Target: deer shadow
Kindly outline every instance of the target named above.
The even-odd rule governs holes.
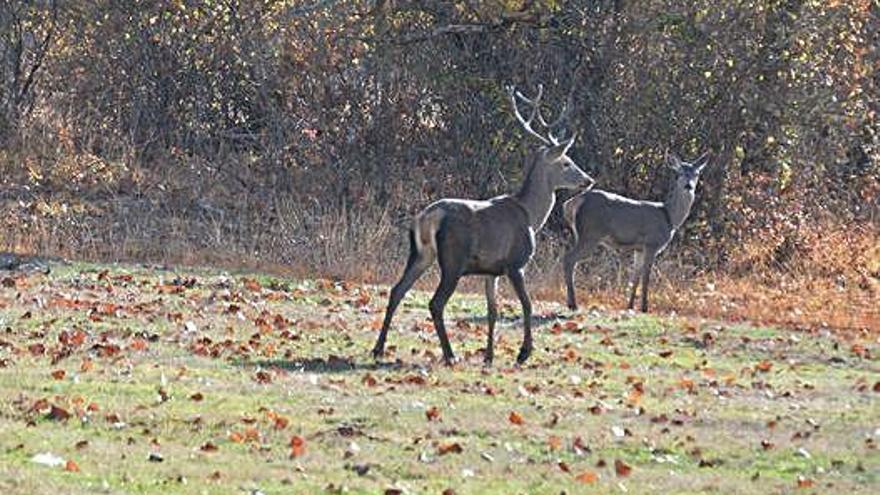
[[[270,360],[242,361],[237,363],[238,366],[252,368],[257,367],[279,369],[290,371],[320,374],[337,374],[367,371],[419,371],[423,368],[414,364],[405,363],[398,361],[390,362],[374,361],[370,358],[358,359],[354,356],[338,356],[333,355],[326,357],[313,357],[295,358],[287,360]]]
[[[564,321],[569,318],[563,313],[555,313],[536,315],[532,315],[531,321],[533,330],[536,330],[541,327],[559,321]],[[459,318],[455,318],[454,321],[465,321],[470,323],[486,325],[488,323],[486,315],[472,315]],[[522,316],[508,315],[505,316],[499,315],[496,320],[497,324],[503,323],[506,324],[517,324],[522,325]]]

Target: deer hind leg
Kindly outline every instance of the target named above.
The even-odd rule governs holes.
[[[410,232],[410,254],[403,275],[390,292],[389,300],[381,330],[372,352],[374,358],[378,359],[383,356],[388,331],[394,314],[399,304],[413,285],[430,266],[435,257],[433,251],[424,248],[419,252],[414,241],[413,235],[418,235]]]
[[[574,271],[579,261],[585,257],[588,252],[596,245],[585,238],[578,239],[574,246],[566,252],[563,258],[563,267],[567,293],[567,304],[570,310],[577,310],[576,293],[574,283]]]
[[[519,299],[522,305],[524,329],[523,342],[517,358],[517,363],[522,364],[528,359],[532,351],[533,347],[531,328],[531,315],[532,309],[530,299],[525,286],[523,270],[519,269],[509,273],[508,276]]]
[[[630,287],[630,293],[628,305],[628,309],[634,309],[635,305],[635,299],[640,277],[643,272],[644,260],[644,251],[636,249],[633,253],[633,265],[629,283]]]
[[[496,291],[497,287],[497,277],[493,276],[488,276],[485,281],[485,289],[487,304],[487,317],[488,335],[484,359],[485,366],[491,366],[494,358],[494,333],[497,317]]]
[[[644,262],[642,266],[642,274],[641,309],[642,312],[648,312],[648,298],[650,274],[656,255],[656,253],[652,250],[647,250],[644,256]]]

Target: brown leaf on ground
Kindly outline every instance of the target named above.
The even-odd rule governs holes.
[[[619,459],[614,461],[614,466],[616,474],[621,477],[626,477],[630,475],[632,470],[632,467]]]
[[[426,410],[426,417],[428,421],[440,421],[440,410],[436,406],[432,406]]]
[[[459,454],[463,452],[463,447],[459,443],[455,442],[456,443],[450,443],[440,444],[437,451],[439,455],[443,456],[449,454]]]
[[[290,458],[296,458],[300,457],[304,455],[306,450],[305,445],[305,439],[302,437],[297,435],[292,437],[290,443],[291,451]]]
[[[584,471],[576,476],[575,480],[581,483],[588,484],[592,484],[597,482],[599,477],[597,473],[590,471]]]
[[[523,425],[525,422],[524,418],[518,413],[515,411],[511,411],[508,418],[510,423],[517,425]]]
[[[50,411],[47,416],[47,419],[58,421],[65,421],[69,419],[71,415],[68,411],[58,406],[52,405]]]

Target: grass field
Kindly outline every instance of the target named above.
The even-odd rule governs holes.
[[[426,309],[429,293],[411,292],[397,316],[386,361],[376,365],[368,355],[382,317],[387,289],[321,281],[297,281],[200,269],[170,270],[129,265],[72,265],[55,267],[50,275],[4,275],[0,289],[0,494],[181,493],[455,493],[459,494],[660,493],[880,493],[880,350],[876,334],[811,333],[668,316],[588,311],[573,313],[554,302],[536,302],[536,352],[523,370],[512,366],[521,336],[518,304],[504,300],[494,368],[484,370],[480,351],[485,339],[483,298],[457,294],[446,310],[452,341],[463,362],[450,369],[439,364],[439,348]]]

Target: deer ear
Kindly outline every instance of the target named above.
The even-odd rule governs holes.
[[[548,152],[548,156],[554,161],[566,155],[568,151],[574,143],[578,135],[573,135],[571,138],[550,148]]]
[[[675,155],[667,152],[665,158],[666,166],[677,172],[681,171],[681,162],[679,158]]]
[[[695,164],[695,170],[698,174],[701,173],[704,168],[708,165],[709,161],[708,152],[706,152],[698,158]]]

